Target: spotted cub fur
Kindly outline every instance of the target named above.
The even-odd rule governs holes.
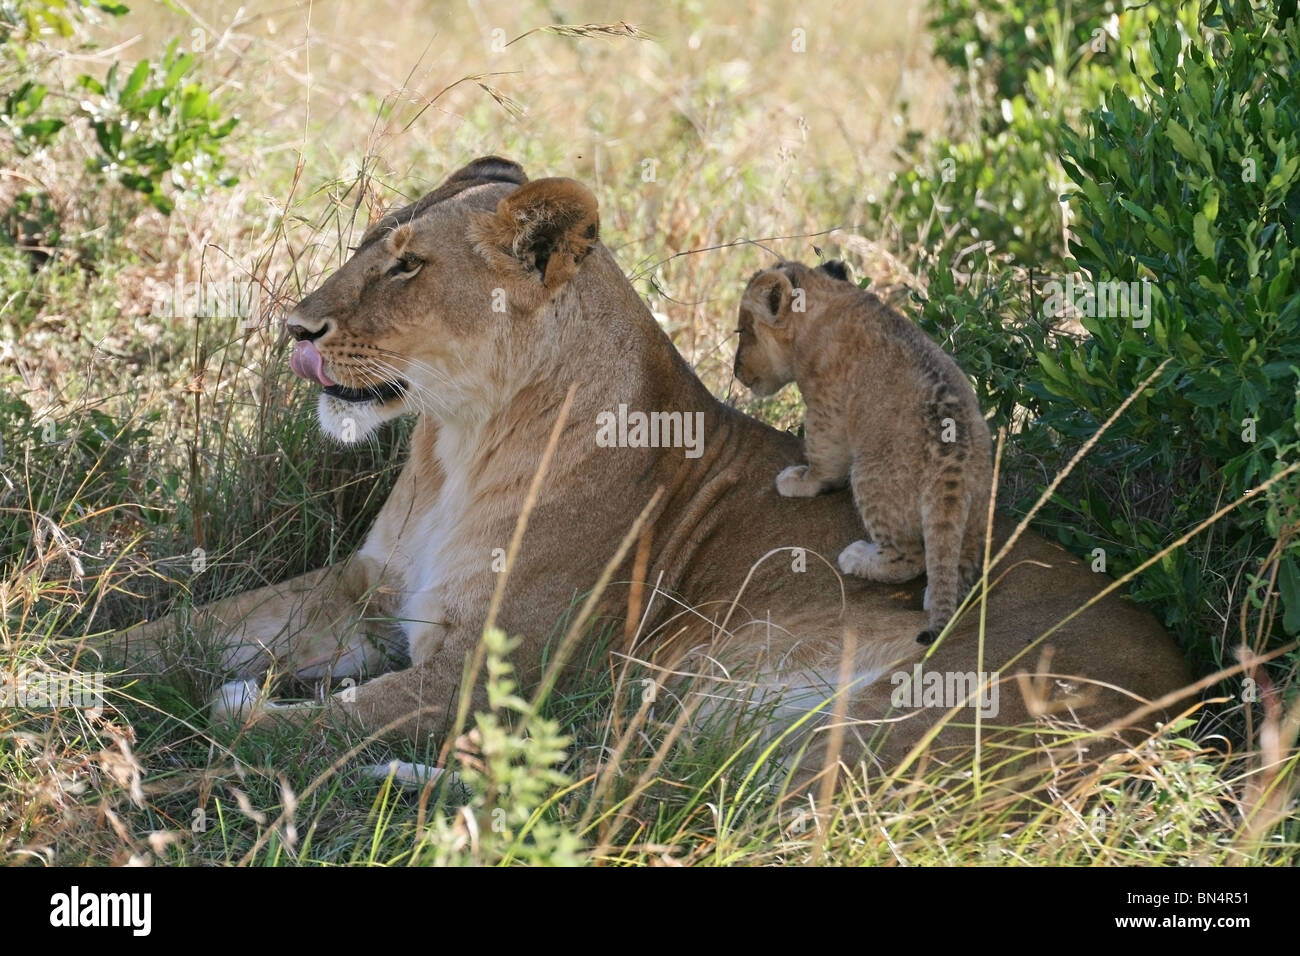
[[[956,363],[917,326],[875,296],[848,283],[844,264],[830,261],[816,268],[788,261],[754,274],[742,299],[735,376],[758,396],[767,396],[796,380],[807,405],[805,436],[807,464],[787,466],[776,478],[777,491],[787,497],[809,497],[849,484],[869,538],[849,544],[837,558],[842,572],[884,582],[904,582],[926,572],[929,621],[917,640],[928,645],[942,632],[978,575],[982,559],[991,480],[990,436],[973,389]]]

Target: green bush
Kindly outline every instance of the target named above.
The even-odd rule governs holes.
[[[1080,103],[1116,79],[1112,59],[1121,42],[1135,43],[1147,16],[1130,13],[1121,21],[1106,3],[1081,3],[1070,8],[1069,17],[1048,0],[1016,4],[986,0],[931,0],[929,27],[937,56],[955,68],[960,101],[974,109],[960,112],[946,135],[928,139],[915,130],[906,138],[905,166],[879,200],[868,204],[867,217],[881,226],[886,245],[910,252],[912,268],[927,277],[924,289],[914,289],[919,324],[962,362],[995,426],[1012,425],[1018,407],[1036,413],[1038,399],[1023,388],[1056,330],[1034,311],[1033,272],[1058,272],[1065,263],[1065,209],[1060,199],[1068,184],[1058,157],[1062,124],[1081,112]],[[1105,55],[1092,51],[1093,30],[1107,31]]]
[[[156,208],[168,214],[173,204],[162,188],[166,181],[179,190],[199,191],[213,184],[230,185],[236,180],[217,176],[223,164],[219,143],[235,128],[237,117],[222,117],[222,111],[201,82],[187,78],[196,60],[191,53],[178,53],[175,40],[157,63],[142,59],[123,82],[119,78],[119,64],[114,63],[103,82],[82,74],[78,83],[95,97],[83,102],[82,111],[94,133],[101,153],[91,161],[92,168],[145,195]]]
[[[948,134],[928,141],[915,136],[903,170],[883,200],[871,206],[872,219],[885,224],[895,245],[959,251],[981,243],[991,244],[991,254],[1038,268],[1057,269],[1066,257],[1064,209],[1059,200],[1068,184],[1059,160],[1062,132],[1077,124],[1115,85],[1136,96],[1153,68],[1145,39],[1152,24],[1175,19],[1188,31],[1196,29],[1196,4],[1167,0],[1121,9],[1113,2],[1080,2],[1062,6],[1052,0],[932,0],[930,27],[937,56],[954,67],[959,102],[971,108],[959,111]]]
[[[1149,281],[1153,291],[1149,326],[1112,317],[1082,317],[1089,336],[1076,351],[1042,355],[1036,390],[1045,410],[1036,425],[1067,436],[1089,433],[1165,358],[1173,359],[1159,380],[1109,431],[1098,450],[1103,459],[1129,461],[1128,481],[1163,487],[1148,521],[1134,522],[1103,504],[1119,490],[1106,472],[1082,480],[1081,524],[1072,535],[1075,546],[1116,548],[1120,570],[1148,556],[1155,547],[1281,470],[1300,448],[1295,392],[1300,385],[1300,299],[1295,224],[1300,217],[1300,30],[1294,20],[1282,30],[1264,14],[1238,18],[1238,26],[1188,38],[1172,27],[1157,24],[1152,33],[1153,75],[1140,98],[1115,89],[1078,134],[1066,134],[1066,168],[1076,188],[1073,253],[1079,269],[1094,280]],[[1294,483],[1270,500],[1250,502],[1215,530],[1216,541],[1187,548],[1146,572],[1134,593],[1164,608],[1166,620],[1192,639],[1204,636],[1206,590],[1203,569],[1218,555],[1255,571],[1279,534],[1300,517]],[[1290,635],[1300,631],[1300,541],[1285,549],[1278,578],[1283,613],[1276,626]]]
[[[917,306],[914,311],[918,324],[951,354],[957,356],[964,371],[971,377],[977,396],[990,419],[990,428],[1013,427],[1020,408],[1034,414],[1039,410],[1036,396],[1026,392],[1023,385],[1036,367],[1038,354],[1049,348],[1052,326],[1034,316],[1029,296],[1029,275],[1004,268],[981,250],[967,256],[960,264],[965,273],[959,280],[953,253],[941,249],[931,269],[930,282],[924,290],[911,290]]]
[[[937,55],[956,68],[961,99],[975,107],[946,139],[914,138],[890,200],[868,209],[893,244],[915,250],[913,266],[926,280],[915,292],[918,322],[949,349],[972,377],[994,425],[1011,425],[1008,499],[1021,509],[1035,501],[1046,480],[1025,488],[1027,477],[1057,472],[1161,360],[1171,359],[1158,381],[1126,411],[1038,516],[1039,527],[1090,559],[1102,548],[1110,574],[1129,571],[1296,458],[1300,353],[1300,298],[1293,225],[1300,216],[1300,133],[1295,78],[1300,69],[1300,35],[1265,4],[1245,0],[1205,5],[1165,2],[1120,9],[1111,4],[934,0],[931,24]],[[1217,665],[1227,658],[1219,634],[1235,644],[1242,607],[1273,641],[1300,631],[1299,481],[1246,505],[1136,578],[1130,593],[1173,627],[1197,665]],[[1081,282],[1148,283],[1149,317],[1120,316],[1105,308],[1058,308],[1060,287],[1070,276]],[[1270,579],[1282,613],[1263,613]]]
[[[996,426],[1012,424],[1017,407],[1036,414],[1038,398],[1024,387],[1037,370],[1036,353],[1054,348],[1049,343],[1061,330],[1035,310],[1037,278],[1063,271],[1068,258],[1066,206],[1060,201],[1070,185],[1061,162],[1062,134],[1116,84],[1135,94],[1142,89],[1138,73],[1152,69],[1143,42],[1149,24],[1162,15],[1193,21],[1194,7],[1168,2],[1117,12],[1112,2],[1085,2],[1063,8],[1049,0],[1009,3],[999,0],[932,0],[929,25],[937,56],[954,67],[960,102],[973,107],[957,116],[946,135],[929,139],[914,131],[907,139],[904,167],[878,201],[868,203],[867,219],[879,224],[886,245],[911,252],[910,266],[927,278],[925,290],[916,290],[919,323],[960,359]]]
[[[113,16],[121,16],[129,11],[125,5],[107,0],[0,0],[0,44],[16,41],[21,45],[48,32],[64,39],[75,35],[78,19],[93,11],[101,11]],[[19,56],[25,56],[20,48]]]
[[[1106,57],[1102,62],[1109,66],[1108,52],[1119,39],[1121,32],[1145,20],[1139,8],[1111,0],[1077,0],[1066,5],[1054,0],[932,0],[929,25],[936,56],[955,69],[959,92],[995,100],[1023,95],[1028,75],[1041,75],[1049,68],[1062,80],[1078,65]],[[984,113],[978,118],[985,129],[997,129],[998,113]]]
[[[219,175],[224,165],[220,144],[237,125],[237,118],[227,116],[208,88],[194,76],[195,55],[180,52],[174,40],[160,59],[139,61],[123,80],[120,61],[113,62],[102,80],[88,75],[78,76],[79,106],[62,109],[48,105],[47,56],[42,54],[42,38],[46,33],[68,38],[93,9],[122,17],[128,8],[116,3],[76,4],[42,2],[0,6],[0,128],[6,131],[16,153],[24,155],[56,146],[71,125],[81,124],[93,134],[95,151],[87,162],[90,171],[143,195],[159,211],[169,214],[174,204],[169,192],[200,192],[213,185],[232,185],[235,179]]]

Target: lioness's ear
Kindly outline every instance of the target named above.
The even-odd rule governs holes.
[[[570,279],[598,240],[599,232],[597,202],[590,190],[575,180],[564,178],[548,178],[529,182],[500,201],[495,214],[482,217],[474,223],[471,234],[480,252],[494,264],[540,284],[547,291],[553,291]]]
[[[506,182],[521,185],[527,181],[527,177],[519,163],[494,155],[477,158],[448,177],[448,183],[482,180],[497,182]]]
[[[782,327],[788,322],[793,291],[793,286],[788,276],[781,270],[776,269],[761,273],[752,279],[744,294],[742,302],[743,306],[750,309],[758,320],[777,328]]]

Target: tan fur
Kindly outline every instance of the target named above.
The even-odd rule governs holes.
[[[836,262],[816,269],[789,261],[761,271],[752,278],[742,297],[735,373],[742,382],[764,396],[795,380],[806,403],[805,448],[807,464],[787,466],[775,479],[780,495],[807,498],[849,484],[869,538],[851,543],[838,555],[841,571],[885,583],[903,583],[926,571],[929,622],[917,639],[926,645],[938,637],[977,578],[982,563],[991,481],[990,435],[972,387],[954,361],[909,320],[873,295],[832,274],[844,267]]]
[[[834,694],[847,630],[856,635],[850,733],[882,761],[894,761],[947,711],[929,708],[888,724],[891,671],[910,668],[922,652],[913,639],[923,620],[917,589],[842,578],[826,559],[860,536],[860,522],[847,492],[791,501],[777,496],[769,476],[800,455],[799,441],[719,403],[691,372],[597,236],[595,202],[589,191],[568,179],[529,182],[515,164],[489,157],[475,162],[428,196],[376,224],[351,259],[300,304],[288,320],[315,340],[330,378],[351,388],[401,379],[406,391],[392,402],[356,404],[322,395],[318,414],[327,432],[359,442],[384,419],[418,412],[406,466],[359,552],[341,565],[201,608],[192,623],[215,634],[231,677],[258,679],[269,667],[280,673],[370,676],[319,706],[260,712],[270,719],[342,718],[370,733],[388,729],[418,741],[443,731],[454,713],[468,659],[477,646],[495,585],[494,550],[508,545],[551,430],[571,384],[576,395],[509,579],[497,623],[523,640],[512,657],[526,687],[537,679],[558,621],[591,589],[644,505],[659,493],[650,521],[635,643],[615,647],[669,673],[702,675],[673,693],[690,701],[753,701],[784,693],[784,714],[822,705]],[[1109,685],[1078,716],[1095,723],[1184,681],[1181,656],[1152,618],[1112,596],[1054,633],[1055,672],[1086,675]],[[1106,583],[1059,549],[1030,534],[1012,553],[1012,569],[989,598],[986,670],[1004,665]],[[688,458],[681,448],[604,447],[597,442],[597,417],[622,405],[635,410],[702,414],[703,454]],[[628,556],[604,593],[600,613],[612,623],[627,615],[634,560]],[[158,654],[182,625],[169,618],[126,633],[138,655]],[[926,667],[975,670],[975,639],[941,644]],[[1008,686],[998,725],[1030,720],[1024,701]],[[970,729],[953,727],[933,745],[967,745]],[[394,647],[405,652],[410,664],[384,673]],[[1038,652],[1014,665],[1034,670]],[[473,703],[486,704],[480,683],[474,684]]]

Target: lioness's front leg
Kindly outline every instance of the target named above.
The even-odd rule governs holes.
[[[178,613],[113,634],[101,647],[111,666],[128,663],[135,669],[162,670],[175,659],[189,631],[211,641],[224,675],[248,679],[259,677],[273,667],[304,679],[363,675],[380,670],[387,656],[399,650],[400,636],[373,606],[372,575],[364,561],[353,560],[193,609],[187,621]]]
[[[253,726],[268,727],[287,724],[300,727],[319,722],[355,729],[367,736],[401,737],[419,745],[432,736],[441,736],[448,731],[457,711],[461,684],[459,670],[453,675],[440,665],[427,664],[384,674],[358,685],[336,691],[322,703],[312,702],[280,704],[262,699],[256,690],[248,685],[226,685],[214,705],[213,716],[217,720],[239,718]],[[481,694],[471,697],[471,713],[485,705]]]
[[[279,722],[301,727],[319,721],[355,729],[367,735],[399,737],[420,745],[431,735],[438,736],[447,733],[459,707],[465,663],[477,644],[478,632],[471,628],[460,627],[449,629],[437,649],[413,665],[334,692],[324,703],[312,702],[281,704],[263,699],[258,688],[250,682],[234,682],[223,687],[213,705],[214,720],[238,718],[257,726],[271,726]],[[487,708],[486,692],[477,674],[470,698],[470,713]]]

